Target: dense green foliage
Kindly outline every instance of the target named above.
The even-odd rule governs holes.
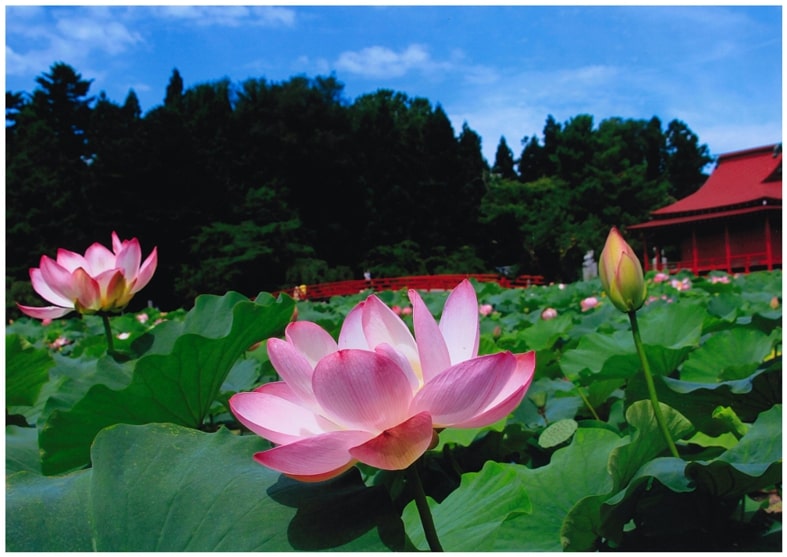
[[[424,455],[421,473],[443,547],[452,551],[781,551],[782,417],[782,272],[776,271],[733,276],[715,272],[703,278],[685,275],[659,282],[648,274],[649,299],[639,312],[643,340],[661,405],[680,456],[671,456],[656,425],[626,316],[604,298],[599,281],[505,290],[495,283],[474,284],[480,304],[491,304],[495,311],[481,318],[480,353],[536,351],[536,374],[523,402],[507,418],[484,428],[442,430],[438,445]],[[362,466],[328,482],[302,485],[256,463],[252,455],[270,445],[241,427],[227,408],[230,395],[278,379],[261,340],[280,335],[291,318],[314,321],[336,336],[349,310],[369,292],[318,303],[260,293],[254,301],[231,291],[223,296],[201,295],[191,310],[164,314],[152,308],[111,318],[118,353],[109,356],[99,316],[63,319],[47,324],[25,317],[6,327],[6,544],[9,551],[376,551],[426,549],[423,532],[403,471],[381,471]],[[447,292],[424,292],[423,300],[435,314],[444,306]],[[408,306],[405,290],[377,294],[388,306]],[[595,296],[599,303],[583,311],[581,301]],[[545,307],[557,310],[552,320],[540,317]]]
[[[355,278],[368,268],[375,276],[446,272],[491,272],[503,266],[565,282],[578,278],[581,254],[600,245],[608,228],[645,220],[650,211],[697,188],[704,179],[702,172],[710,160],[707,149],[682,121],[669,122],[665,130],[657,117],[647,121],[612,118],[595,124],[591,115],[579,115],[562,125],[547,117],[542,139],[527,137],[519,160],[502,138],[492,170],[481,153],[481,139],[466,122],[457,133],[440,105],[385,89],[348,100],[335,77],[294,77],[278,84],[259,77],[236,85],[225,79],[185,88],[181,74],[173,70],[162,104],[143,114],[134,91],[119,105],[102,93],[90,97],[90,82],[65,63],[57,63],[38,79],[33,93],[6,92],[7,300],[35,303],[27,274],[42,254],[53,256],[59,246],[82,253],[92,241],[107,242],[112,229],[125,238],[138,237],[145,252],[158,245],[161,263],[156,275],[137,304],[151,298],[162,309],[185,306],[199,293],[220,293],[230,288],[248,295],[286,285]]]

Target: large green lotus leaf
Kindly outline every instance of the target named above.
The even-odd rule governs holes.
[[[560,366],[566,376],[573,381],[589,376],[596,377],[603,375],[605,380],[615,377],[627,377],[637,372],[640,364],[635,349],[631,332],[620,330],[612,334],[592,333],[581,338],[575,348],[566,350],[560,360]]]
[[[639,469],[650,460],[656,457],[667,449],[668,445],[657,423],[653,407],[649,400],[639,400],[626,409],[626,420],[634,430],[631,436],[631,442],[613,450],[609,460],[609,469],[615,481],[615,491],[619,490],[629,483]],[[659,403],[660,409],[674,443],[694,432],[694,427],[686,418],[677,411],[663,403]]]
[[[497,551],[562,551],[564,546],[561,534],[564,520],[574,506],[585,497],[609,493],[613,486],[613,481],[607,470],[609,456],[613,449],[626,441],[613,432],[603,428],[584,428],[580,427],[569,446],[557,450],[548,465],[533,469],[511,464],[517,472],[519,484],[529,497],[532,507],[532,513],[515,516],[506,521],[496,532],[493,549]]]
[[[683,381],[661,376],[653,377],[659,400],[683,414],[699,431],[711,436],[717,436],[728,431],[724,423],[713,418],[713,412],[718,406],[729,407],[745,422],[753,422],[760,413],[781,402],[782,386],[781,357],[765,363],[748,378],[712,384]],[[629,381],[626,391],[626,401],[628,406],[636,401],[648,398],[647,388],[643,377],[640,373]]]
[[[677,350],[699,346],[705,312],[705,302],[693,300],[684,300],[679,303],[663,305],[654,308],[646,313],[638,320],[640,325],[642,340],[646,346],[657,346]]]
[[[29,427],[21,427],[13,425],[8,425],[5,429],[6,438],[5,443],[6,475],[16,472],[23,471],[30,471],[40,474],[40,461],[38,445],[37,432],[35,428]]]
[[[572,318],[568,315],[561,315],[553,319],[546,320],[540,319],[521,333],[525,340],[530,350],[547,350],[552,349],[557,341],[562,338],[567,336],[573,324]]]
[[[216,338],[192,332],[181,333],[172,343],[172,351],[164,354],[154,350],[137,360],[131,382],[122,390],[113,390],[102,383],[94,386],[70,410],[53,410],[40,432],[39,441],[42,451],[42,469],[45,474],[62,473],[88,464],[90,443],[102,428],[119,423],[136,424],[167,422],[196,428],[201,425],[218,395],[221,386],[235,362],[252,344],[280,333],[291,318],[294,302],[283,296],[277,302],[269,295],[260,295],[254,303],[232,292],[224,297],[208,296],[200,298],[187,319],[189,330],[201,323],[211,335],[225,334]],[[163,341],[153,346],[164,346]]]
[[[150,424],[141,426],[116,425],[99,432],[92,449],[93,468],[54,478],[20,473],[8,479],[7,504],[9,543],[15,550],[61,550],[206,552],[211,551],[311,551],[333,549],[349,551],[402,550],[405,539],[402,525],[384,489],[365,487],[356,469],[328,482],[305,484],[288,479],[254,462],[253,454],[266,446],[257,436],[237,436],[223,428],[212,434],[169,424]]]
[[[576,508],[566,523],[567,529],[574,522],[580,523],[592,518],[596,527],[595,532],[596,536],[609,539],[617,543],[621,542],[626,524],[630,522],[641,496],[642,492],[652,489],[654,479],[674,493],[686,493],[694,490],[694,486],[685,473],[686,461],[670,457],[659,457],[648,461],[633,475],[627,485],[612,497],[602,496],[585,499],[583,508]],[[593,548],[591,544],[583,546],[575,546],[568,549],[589,551]],[[594,543],[596,539],[584,541]]]
[[[739,327],[734,329],[723,331],[713,335],[699,348],[692,353],[680,368],[680,378],[685,381],[707,383],[716,383],[722,381],[728,381],[746,378],[753,373],[765,358],[773,350],[774,339],[758,330]]]
[[[13,406],[32,406],[36,401],[43,385],[49,380],[48,370],[55,364],[47,350],[34,348],[17,334],[6,335],[6,368],[5,372],[6,386],[6,407]]]
[[[524,399],[514,411],[510,421],[524,425],[528,429],[539,429],[559,420],[574,418],[578,410],[583,404],[582,400],[578,394],[573,394],[577,391],[575,385],[568,381],[558,379],[540,378],[532,383]]]
[[[479,473],[462,474],[460,486],[452,492],[439,505],[432,498],[428,499],[440,542],[445,551],[488,551],[492,549],[495,532],[509,517],[532,511],[523,482],[514,465],[504,464],[488,461]],[[406,531],[414,546],[420,550],[429,550],[415,503],[411,501],[404,510],[402,516]]]
[[[598,537],[608,537],[610,527],[602,516],[602,505],[608,498],[610,493],[627,489],[635,478],[643,473],[652,475],[652,471],[642,472],[649,469],[654,457],[663,451],[667,446],[656,421],[652,406],[649,401],[639,401],[626,410],[626,419],[633,429],[630,442],[613,448],[609,454],[608,469],[613,481],[610,491],[604,494],[593,494],[578,501],[567,515],[561,530],[564,549],[574,551],[593,551]],[[690,433],[693,429],[690,423],[676,411],[662,404],[661,410],[673,439],[679,439]],[[687,482],[682,477],[682,466],[676,479],[673,465],[669,470],[671,484],[683,485]]]
[[[91,471],[82,471],[60,477],[51,478],[22,470],[6,478],[6,550],[30,552],[83,552],[94,551],[88,507]],[[119,494],[112,498],[117,502]]]
[[[729,449],[712,461],[697,461],[689,463],[687,467],[687,475],[695,481],[700,489],[718,496],[735,498],[773,484],[781,483],[782,479],[781,469],[782,453],[782,408],[781,404],[761,413],[737,445]]]

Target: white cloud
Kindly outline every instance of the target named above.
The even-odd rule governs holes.
[[[196,6],[175,5],[155,7],[151,9],[155,16],[191,22],[199,26],[209,26],[238,27],[247,25],[262,26],[292,26],[295,22],[295,12],[289,8],[269,6]]]
[[[130,31],[121,23],[111,20],[99,20],[87,17],[73,17],[59,19],[56,25],[58,36],[52,38],[64,44],[69,44],[77,48],[97,49],[112,54],[118,54],[124,52],[127,48],[143,42],[142,36],[138,33]]]
[[[63,10],[49,14],[39,11],[16,8],[13,12],[13,23],[8,25],[7,34],[22,38],[17,48],[6,47],[6,72],[10,75],[21,75],[32,72],[37,73],[57,61],[80,65],[91,61],[96,53],[118,55],[145,41],[141,34],[131,31],[106,9],[82,9],[78,14],[72,10]],[[48,14],[55,18],[53,26],[47,19]]]
[[[348,51],[341,53],[336,63],[337,68],[352,73],[372,77],[400,77],[413,69],[423,69],[431,64],[428,52],[422,45],[410,45],[404,50],[400,52],[381,46],[372,46],[356,52]]]

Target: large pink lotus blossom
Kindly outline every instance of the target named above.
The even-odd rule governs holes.
[[[259,463],[302,481],[319,481],[335,477],[359,462],[385,470],[406,469],[437,441],[435,432],[447,427],[472,428],[489,425],[505,417],[519,405],[532,380],[535,366],[535,352],[514,354],[508,351],[479,357],[479,315],[476,295],[471,283],[465,280],[450,293],[438,324],[417,292],[410,289],[415,337],[398,315],[373,294],[353,308],[345,319],[337,341],[315,323],[303,321],[287,325],[285,339],[271,338],[267,344],[269,359],[283,380],[231,396],[230,407],[238,420],[256,434],[273,442],[276,446],[253,456]]]
[[[30,277],[34,290],[45,299],[55,305],[44,307],[34,307],[17,304],[20,310],[29,316],[44,320],[62,317],[74,311],[84,314],[92,314],[100,312],[116,312],[125,308],[136,293],[148,284],[157,266],[157,251],[155,247],[143,263],[140,245],[136,238],[121,241],[116,233],[112,231],[112,251],[98,243],[91,244],[83,255],[64,249],[59,249],[55,260],[43,254],[39,267],[30,269]]]

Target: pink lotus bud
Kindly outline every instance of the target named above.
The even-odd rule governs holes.
[[[491,314],[493,309],[493,306],[489,304],[483,304],[479,306],[479,311],[480,315],[485,316],[487,316]]]
[[[646,298],[647,292],[641,265],[636,255],[620,234],[615,226],[610,230],[607,240],[600,257],[599,274],[602,285],[610,300],[619,310],[626,313],[638,310],[643,304]]]

